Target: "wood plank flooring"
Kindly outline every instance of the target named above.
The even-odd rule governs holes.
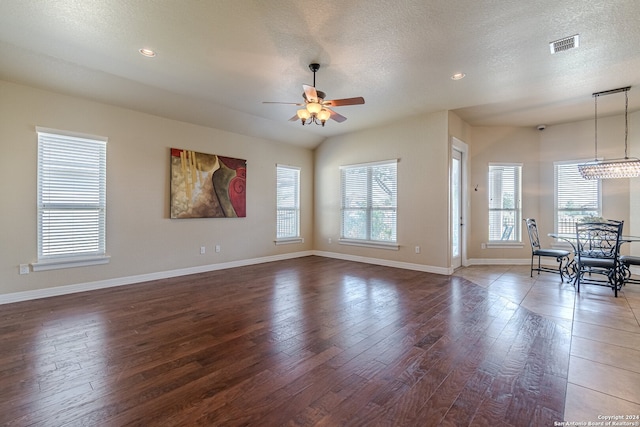
[[[571,331],[460,277],[451,277],[319,257],[308,257],[0,306],[0,426],[39,426],[86,425],[97,426],[375,426],[477,426],[544,426],[562,420],[567,382]]]

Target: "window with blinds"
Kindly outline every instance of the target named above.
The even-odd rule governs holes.
[[[489,191],[489,236],[488,240],[491,242],[521,242],[521,184],[522,164],[489,164],[489,171],[488,183]]]
[[[276,222],[276,238],[281,239],[300,238],[300,168],[291,166],[277,165],[276,191],[277,195],[276,207],[277,211]]]
[[[38,263],[60,261],[64,267],[64,260],[88,259],[92,257],[104,257],[106,253],[105,235],[106,229],[106,139],[93,139],[38,129],[37,223]]]
[[[600,180],[587,180],[583,179],[577,167],[581,162],[555,162],[554,167],[555,171],[554,175],[555,187],[555,229],[557,233],[575,233],[575,223],[587,217],[601,217],[601,189]]]
[[[397,159],[389,161],[347,166],[341,167],[341,239],[374,242],[384,242],[393,243],[397,242]]]

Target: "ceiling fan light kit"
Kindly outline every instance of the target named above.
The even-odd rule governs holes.
[[[311,63],[308,68],[314,73],[313,86],[303,85],[304,92],[303,95],[304,103],[263,102],[268,103],[291,104],[305,107],[298,110],[295,116],[291,117],[290,121],[295,121],[300,120],[302,125],[315,123],[313,124],[324,126],[327,120],[331,119],[340,123],[346,120],[345,117],[328,108],[333,107],[364,104],[364,98],[360,97],[331,100],[325,100],[326,95],[323,91],[316,90],[315,74],[321,66],[317,63]]]
[[[578,165],[578,169],[581,175],[585,179],[604,179],[627,178],[636,177],[640,176],[640,159],[628,157],[628,92],[631,87],[625,87],[601,92],[593,93],[595,109],[595,156],[594,161]],[[625,92],[625,139],[624,158],[620,159],[598,160],[597,155],[597,100],[599,96],[619,93]]]

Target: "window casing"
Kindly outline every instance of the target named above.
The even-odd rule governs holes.
[[[108,262],[106,251],[106,138],[81,136],[42,128],[38,128],[37,225],[37,262],[33,265],[34,271],[57,268],[97,264]]]
[[[397,159],[387,161],[345,166],[341,166],[341,242],[355,244],[362,243],[376,246],[390,245],[396,249],[397,237]]]
[[[585,162],[558,162],[554,163],[555,229],[556,233],[575,233],[575,223],[583,219],[590,217],[601,217],[602,210],[601,201],[601,184],[600,180],[587,180],[583,179],[578,170],[578,165]]]
[[[277,211],[276,220],[276,240],[300,239],[300,168],[296,167],[281,165],[277,165],[276,190],[277,196],[276,207]]]
[[[521,207],[521,188],[522,164],[498,164],[494,163],[489,165],[489,177],[488,182],[489,192],[489,210],[488,214],[489,218],[489,242],[512,243],[521,243],[521,222],[522,218]]]

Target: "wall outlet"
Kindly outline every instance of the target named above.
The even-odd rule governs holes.
[[[328,239],[328,243],[331,244],[332,243],[332,239],[330,236]]]
[[[415,252],[416,254],[420,254],[421,252],[421,247],[419,246],[415,246]]]
[[[20,264],[19,267],[19,273],[20,275],[29,274],[30,271],[29,266],[28,264]]]
[[[205,254],[206,252],[206,248],[205,246],[201,246],[200,249],[200,254]]]
[[[221,246],[219,245],[215,245],[215,252],[217,253],[221,252]]]
[[[481,249],[486,249],[486,243],[481,243]]]

